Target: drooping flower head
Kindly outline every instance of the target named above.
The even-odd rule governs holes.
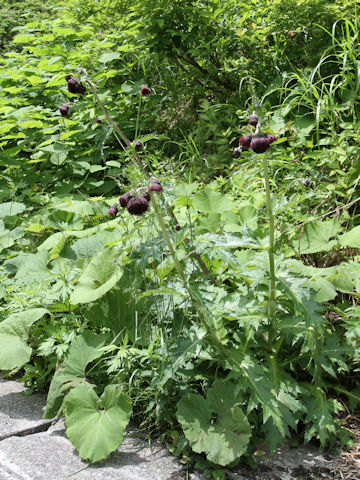
[[[87,91],[86,90],[85,86],[81,84],[79,80],[75,78],[70,75],[66,75],[65,78],[67,82],[68,87],[68,91],[72,93],[83,94]]]
[[[152,191],[161,192],[163,191],[163,187],[161,185],[159,181],[155,180],[153,180],[150,184],[148,188],[148,192],[154,192]]]
[[[141,92],[140,90],[141,96],[145,96],[151,94],[152,92],[150,88],[146,85],[145,85],[141,87]]]
[[[127,205],[128,201],[132,198],[133,198],[131,194],[128,192],[126,192],[126,193],[120,196],[119,199],[119,203],[121,207],[125,208]]]
[[[65,104],[61,106],[60,105],[59,110],[62,116],[66,116],[68,114],[69,110],[69,106]]]
[[[143,197],[139,196],[140,197],[134,197],[128,201],[127,206],[128,212],[133,215],[141,215],[145,212],[147,211],[149,204],[147,200]]]
[[[239,143],[242,147],[243,150],[248,150],[250,147],[251,140],[253,136],[250,134],[246,135],[244,135],[239,139]]]
[[[113,205],[108,209],[107,214],[112,216],[116,216],[118,212],[118,208],[116,204]]]

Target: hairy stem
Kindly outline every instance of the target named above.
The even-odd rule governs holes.
[[[274,313],[275,299],[275,272],[274,249],[275,243],[274,238],[274,234],[275,230],[274,225],[274,217],[272,209],[271,196],[270,186],[269,179],[269,170],[268,165],[269,155],[267,152],[262,158],[263,163],[264,175],[266,194],[266,202],[267,212],[269,220],[269,247],[268,251],[270,279],[269,284],[268,316],[270,322],[273,317]]]
[[[131,148],[132,146],[130,141],[123,132],[114,121],[108,112],[106,108],[98,95],[94,86],[90,80],[87,80],[91,90],[97,102],[104,114],[109,123],[119,135],[120,137],[127,146]],[[147,177],[150,177],[150,174],[139,155],[135,151],[133,153],[140,168]]]

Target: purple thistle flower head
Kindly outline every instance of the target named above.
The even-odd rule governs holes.
[[[152,92],[150,88],[146,85],[145,85],[141,87],[141,92],[140,90],[141,96],[145,96],[151,94]]]
[[[79,80],[71,76],[70,77],[67,81],[68,89],[69,92],[74,93],[83,94],[86,92],[86,88],[81,84]]]
[[[236,158],[240,158],[241,156],[241,152],[239,148],[235,148],[233,151],[233,157]]]
[[[176,224],[174,228],[175,228],[176,231],[180,231],[181,230],[181,226],[178,224]]]
[[[148,188],[148,192],[154,192],[152,191],[161,192],[163,191],[163,187],[161,185],[159,181],[155,180],[151,182]]]
[[[251,115],[249,119],[249,124],[253,126],[257,126],[257,125],[259,121],[258,117],[255,115]]]
[[[127,204],[127,208],[129,213],[133,215],[141,215],[145,212],[147,211],[149,203],[148,202],[145,198],[140,196],[141,197],[135,197],[129,200]]]
[[[141,149],[142,145],[142,143],[139,139],[138,141],[136,141],[135,145],[135,149],[137,150]]]
[[[246,135],[243,135],[239,140],[239,144],[241,145],[243,150],[247,150],[250,148],[250,144],[253,136],[250,134]]]
[[[267,135],[254,135],[251,140],[250,147],[254,152],[259,154],[264,152],[268,149],[270,145],[270,141]]]
[[[132,198],[133,198],[131,194],[128,192],[126,192],[126,193],[120,196],[119,199],[119,203],[121,207],[125,208],[127,205],[128,201]]]
[[[145,198],[148,202],[150,202],[151,198],[148,192],[146,192],[142,194],[141,197]]]
[[[278,140],[278,137],[274,136],[276,135],[270,134],[265,134],[269,142],[269,144],[273,143],[274,141]]]
[[[60,112],[63,117],[67,115],[69,111],[69,106],[65,104],[61,106],[60,105],[59,110]]]
[[[117,205],[115,204],[113,205],[108,209],[107,214],[115,217],[117,215],[118,211]]]

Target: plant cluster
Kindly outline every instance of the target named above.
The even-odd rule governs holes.
[[[360,403],[358,380],[360,352],[358,187],[360,179],[359,144],[357,17],[348,15],[352,5],[324,2],[286,2],[293,14],[290,18],[280,2],[258,2],[258,10],[244,4],[240,14],[235,1],[185,2],[145,1],[105,2],[100,10],[95,0],[74,0],[59,19],[33,22],[19,29],[13,43],[19,48],[1,59],[0,95],[1,167],[0,190],[0,369],[9,376],[19,372],[30,390],[48,389],[45,418],[65,415],[68,437],[83,458],[93,463],[104,459],[122,443],[130,417],[148,431],[157,431],[173,453],[217,469],[243,461],[254,464],[258,447],[264,440],[271,451],[295,433],[301,442],[315,440],[322,449],[350,442],[341,417],[345,407],[352,410]],[[320,26],[311,24],[311,13],[316,14]],[[291,23],[300,9],[299,26]]]

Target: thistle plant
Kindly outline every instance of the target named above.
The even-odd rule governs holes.
[[[278,139],[277,137],[269,133],[259,134],[261,123],[255,111],[254,111],[249,119],[249,124],[255,128],[254,135],[250,134],[242,136],[239,140],[239,145],[246,150],[250,149],[259,154],[264,154],[262,158],[264,179],[266,196],[266,207],[269,223],[269,246],[268,250],[269,268],[269,285],[268,308],[268,312],[269,322],[271,322],[274,313],[275,301],[275,228],[270,185],[269,164],[270,155],[268,150],[271,144]]]

